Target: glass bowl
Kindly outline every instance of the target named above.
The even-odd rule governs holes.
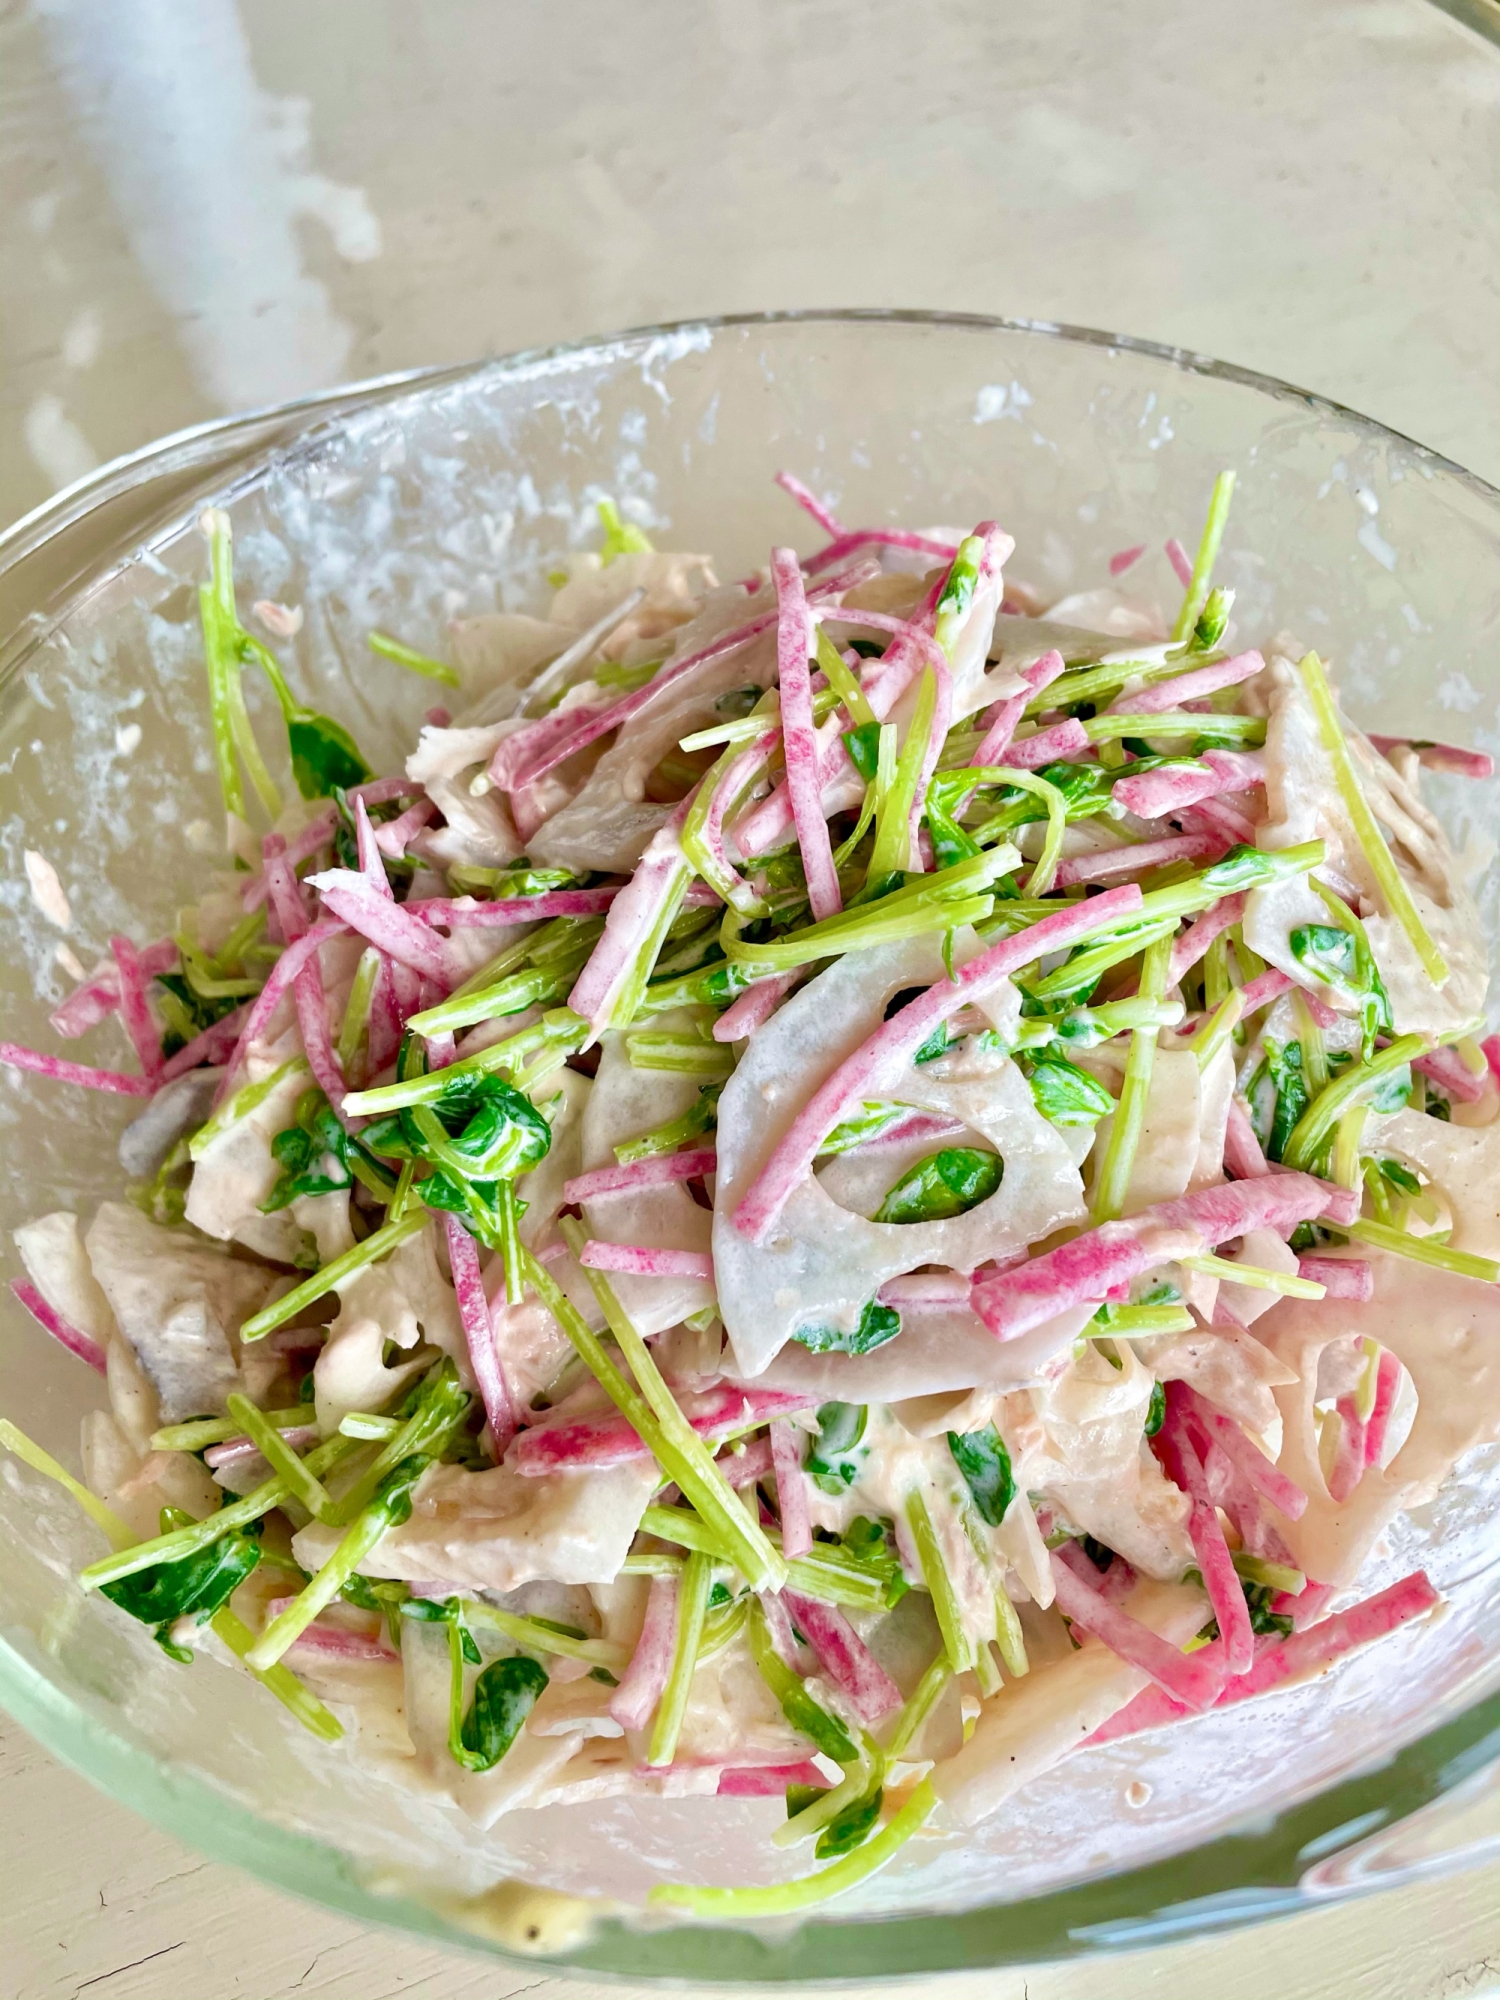
[[[372,626],[442,655],[453,614],[537,607],[549,569],[594,532],[593,501],[608,492],[664,545],[710,551],[727,577],[807,527],[770,478],[787,465],[856,523],[1002,521],[1019,545],[1009,573],[1053,597],[1105,581],[1111,551],[1196,533],[1214,473],[1232,464],[1241,475],[1220,571],[1248,636],[1291,627],[1333,661],[1355,716],[1389,733],[1440,734],[1499,749],[1500,495],[1458,468],[1346,409],[1205,358],[1089,330],[954,316],[848,313],[687,323],[457,370],[395,378],[186,433],[89,477],[0,537],[0,768],[6,772],[7,1034],[46,1047],[46,1010],[63,996],[56,932],[26,897],[20,849],[38,847],[59,866],[85,959],[115,931],[160,936],[207,866],[196,845],[219,822],[195,606],[205,555],[195,516],[210,498],[234,516],[241,593],[305,606],[293,677],[299,694],[348,721],[378,769],[394,769],[435,692],[365,649]],[[1233,1925],[1480,1855],[1498,1841],[1500,1450],[1473,1454],[1435,1503],[1395,1529],[1373,1565],[1375,1583],[1424,1563],[1451,1600],[1441,1623],[1395,1635],[1314,1687],[1068,1760],[971,1839],[917,1842],[888,1872],[803,1925],[715,1931],[621,1914],[661,1874],[746,1880],[779,1809],[775,1801],[609,1802],[509,1816],[487,1835],[305,1736],[242,1675],[207,1661],[184,1673],[72,1576],[97,1539],[64,1495],[6,1457],[0,1476],[0,1701],[55,1753],[189,1842],[345,1913],[503,1952],[536,1949],[591,1971],[709,1981],[849,1979],[1041,1960]],[[6,1071],[1,1091],[3,1239],[25,1217],[119,1193],[115,1140],[129,1107]],[[4,1412],[69,1464],[94,1381],[3,1297]],[[1494,789],[1441,780],[1433,790],[1458,839],[1481,862]],[[1169,600],[1174,585],[1159,553],[1132,572],[1131,588]],[[84,1059],[119,1061],[113,1023],[83,1046]],[[1481,894],[1492,936],[1500,931],[1493,869]],[[570,1899],[590,1892],[617,1899],[601,1918]],[[529,1878],[562,1893],[538,1903],[513,1886]]]

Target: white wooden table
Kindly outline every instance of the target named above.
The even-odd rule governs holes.
[[[348,379],[662,318],[769,306],[926,305],[1104,324],[1219,354],[1348,401],[1488,475],[1500,478],[1500,53],[1418,0],[1138,0],[1121,9],[1086,0],[953,0],[920,11],[895,0],[635,0],[499,6],[479,0],[19,0],[0,14],[1,523],[96,463],[186,423]],[[9,1723],[0,1728],[0,2000],[463,1999],[584,1987],[357,1928],[192,1854],[57,1767]],[[1213,1994],[1213,2000],[1440,2000],[1500,1991],[1500,1867],[1269,1925],[1227,1946],[1190,1943],[1115,1962],[952,1979],[943,1992],[1004,2000]],[[173,102],[203,111],[191,133],[172,124]]]

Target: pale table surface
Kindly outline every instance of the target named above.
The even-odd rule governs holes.
[[[1490,477],[1500,479],[1500,52],[1420,0],[1137,0],[1122,9],[1087,0],[953,0],[921,10],[892,0],[508,0],[17,0],[0,11],[0,524],[102,461],[188,423],[351,379],[665,318],[774,306],[917,305],[1103,324],[1228,357],[1353,404]],[[191,1853],[56,1766],[9,1723],[0,1730],[0,2000],[281,2000],[281,1996],[434,2000],[586,1988],[350,1926]],[[1500,1990],[1500,1867],[1269,1925],[1226,1945],[1182,1944],[1116,1962],[957,1978],[944,1991],[996,2000],[1213,1994],[1215,2000],[1442,2000]],[[1494,0],[1452,0],[1477,20]]]

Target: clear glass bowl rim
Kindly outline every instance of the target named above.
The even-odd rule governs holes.
[[[1038,1897],[961,1912],[839,1920],[836,1909],[784,1934],[682,1926],[641,1931],[607,1920],[584,1943],[545,1962],[596,1976],[716,1984],[850,1982],[1095,1955],[1229,1930],[1330,1900],[1330,1889],[1307,1887],[1307,1864],[1343,1854],[1500,1767],[1500,1692],[1478,1700],[1400,1750],[1281,1812],[1155,1862]],[[169,480],[171,500],[128,523],[113,557],[86,571],[86,592],[98,587],[208,485],[232,499],[240,476],[253,477],[277,446],[313,447],[347,416],[400,396],[483,377],[524,378],[563,365],[607,360],[646,340],[785,325],[861,324],[1009,334],[1128,353],[1176,371],[1230,383],[1355,426],[1373,439],[1396,443],[1500,511],[1500,490],[1448,458],[1333,399],[1195,351],[1098,329],[1031,319],[906,309],[848,309],[705,315],[475,361],[400,371],[185,428],[93,470],[0,532],[0,620],[34,562],[109,505]],[[32,1648],[0,1635],[0,1705],[62,1762],[177,1837],[282,1889],[354,1918],[517,1961],[476,1919],[369,1887],[338,1851],[245,1811],[199,1778],[151,1754],[49,1680]],[[80,576],[65,578],[50,607],[23,612],[0,636],[1,682],[78,600]],[[1491,1847],[1429,1857],[1422,1870],[1462,1867]],[[1366,1887],[1390,1887],[1394,1877],[1376,1870]],[[1353,1876],[1332,1894],[1359,1893]]]

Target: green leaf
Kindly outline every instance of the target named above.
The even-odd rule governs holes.
[[[877,1782],[871,1790],[853,1801],[832,1819],[819,1837],[814,1850],[817,1859],[826,1859],[849,1853],[862,1844],[878,1821],[883,1803],[883,1787]]]
[[[207,1621],[253,1571],[261,1558],[261,1523],[256,1521],[199,1551],[172,1562],[156,1564],[100,1586],[102,1594],[139,1621],[153,1625],[168,1625],[178,1617],[191,1613],[199,1624]]]
[[[799,1343],[813,1352],[836,1352],[863,1354],[870,1352],[897,1336],[901,1329],[900,1315],[896,1310],[871,1299],[864,1307],[856,1327],[852,1330],[826,1325],[803,1326],[791,1336]]]
[[[1266,1043],[1266,1069],[1276,1089],[1276,1103],[1266,1150],[1269,1159],[1279,1162],[1293,1130],[1307,1108],[1310,1098],[1304,1071],[1303,1051],[1299,1042],[1292,1040],[1284,1044]]]
[[[477,1098],[477,1107],[452,1137],[452,1151],[473,1164],[474,1177],[488,1180],[513,1179],[537,1164],[550,1150],[551,1129],[545,1118],[524,1094],[497,1076],[479,1078],[477,1089],[464,1095]],[[436,1108],[439,1118],[452,1130],[445,1101],[440,1099]]]
[[[950,1045],[949,1029],[946,1022],[941,1022],[915,1052],[912,1058],[913,1064],[922,1065],[937,1059],[946,1053]]]
[[[1241,1585],[1249,1614],[1252,1632],[1258,1635],[1275,1635],[1289,1636],[1294,1629],[1292,1617],[1271,1611],[1271,1600],[1276,1593],[1268,1586],[1254,1583],[1241,1579]]]
[[[305,798],[332,796],[335,786],[346,788],[363,782],[373,776],[349,733],[338,722],[310,711],[302,711],[295,720],[288,721],[287,727],[294,779]]]
[[[404,1606],[409,1598],[409,1586],[403,1582],[373,1579],[356,1572],[349,1577],[340,1588],[340,1596],[364,1610],[383,1612]]]
[[[432,1160],[439,1129],[431,1127],[432,1139],[425,1135],[419,1110],[435,1116],[446,1140],[442,1152],[441,1186],[422,1197],[430,1205],[466,1212],[468,1205],[456,1182],[460,1176],[484,1189],[483,1199],[493,1207],[495,1182],[513,1179],[533,1167],[550,1150],[551,1128],[529,1098],[499,1076],[478,1072],[459,1073],[426,1107],[404,1108],[369,1123],[361,1137],[367,1149],[385,1158]]]
[[[1092,1125],[1114,1109],[1114,1099],[1099,1081],[1075,1065],[1059,1052],[1048,1049],[1018,1058],[1029,1083],[1038,1112],[1059,1128]]]
[[[862,1444],[868,1417],[866,1406],[830,1400],[817,1411],[818,1436],[804,1463],[804,1472],[823,1491],[837,1496],[854,1482],[868,1454],[868,1448]]]
[[[1357,990],[1359,952],[1357,940],[1352,932],[1333,925],[1314,924],[1295,927],[1290,933],[1289,940],[1293,954],[1304,967],[1326,983],[1350,992]]]
[[[1003,1180],[1003,1162],[996,1153],[971,1148],[944,1148],[913,1166],[890,1189],[873,1219],[878,1223],[899,1224],[946,1220],[963,1214],[994,1194]]]
[[[951,1454],[966,1483],[979,1516],[991,1527],[999,1527],[1016,1491],[1008,1449],[992,1421],[979,1429],[968,1433],[947,1432],[947,1440]]]
[[[494,1662],[479,1675],[461,1731],[462,1761],[468,1770],[485,1771],[495,1767],[510,1748],[540,1694],[548,1686],[548,1675],[537,1661],[519,1653]]]
[[[1392,1031],[1390,1004],[1362,924],[1349,912],[1347,924],[1297,926],[1290,932],[1289,941],[1294,957],[1312,976],[1347,1002],[1359,1007],[1365,1060],[1373,1052],[1376,1034]],[[1312,885],[1337,909],[1330,892],[1316,882]]]
[[[207,996],[197,991],[182,973],[157,974],[155,983],[161,990],[162,1010],[169,1020],[168,1032],[162,1037],[162,1054],[169,1058],[197,1035],[241,1005],[241,996]]]
[[[867,785],[874,782],[877,772],[881,723],[877,720],[862,724],[845,732],[843,736],[844,745],[859,776]]]
[[[1148,1437],[1154,1436],[1160,1431],[1165,1415],[1165,1391],[1163,1383],[1159,1381],[1153,1383],[1147,1414],[1144,1424],[1144,1434]]]
[[[335,797],[338,791],[366,781],[374,775],[348,732],[341,724],[299,704],[291,694],[274,653],[240,627],[237,633],[239,657],[257,662],[270,679],[286,724],[294,777],[304,798]]]
[[[1404,1064],[1382,1077],[1370,1099],[1371,1110],[1380,1115],[1386,1115],[1406,1108],[1412,1089],[1412,1073],[1409,1064]]]
[[[1401,1163],[1388,1157],[1380,1157],[1375,1161],[1378,1169],[1384,1178],[1406,1195],[1420,1195],[1421,1180]]]
[[[319,1195],[348,1188],[353,1182],[348,1163],[351,1144],[357,1149],[322,1090],[315,1088],[301,1094],[294,1113],[296,1123],[276,1134],[270,1142],[271,1152],[283,1172],[264,1203],[260,1204],[262,1213],[274,1213],[302,1195]],[[322,1164],[330,1158],[338,1171],[330,1174]]]

